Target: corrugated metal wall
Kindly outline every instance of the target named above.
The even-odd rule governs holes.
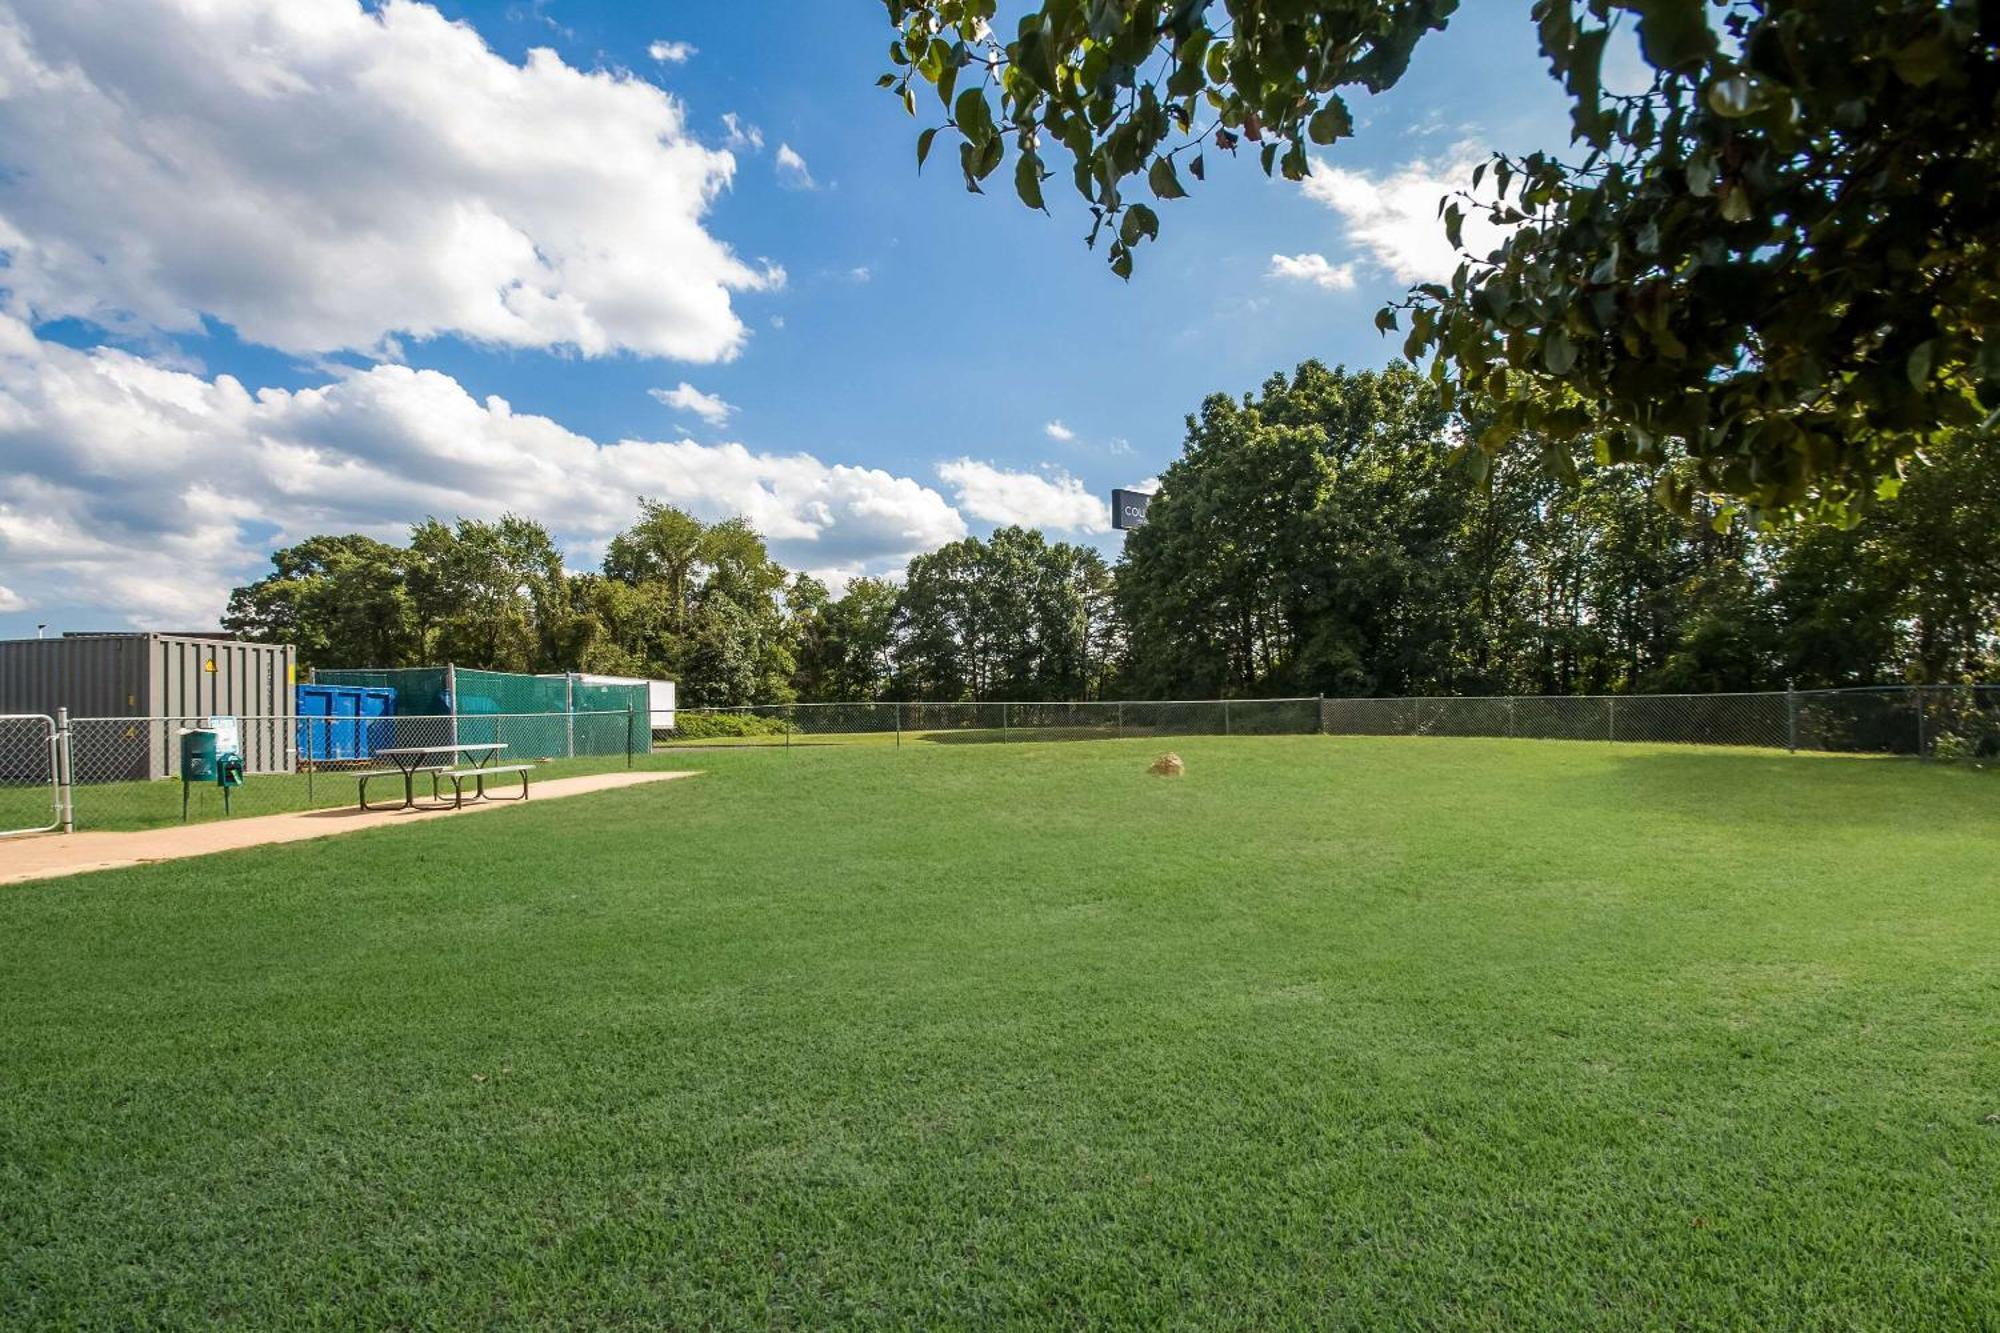
[[[163,635],[149,636],[148,713],[153,716],[184,720],[183,726],[212,715],[232,715],[242,719],[243,756],[248,773],[291,772],[295,766],[295,727],[289,722],[254,722],[247,719],[289,719],[296,713],[293,684],[295,657],[292,647]],[[171,776],[178,772],[177,738],[164,734],[172,728],[162,730],[163,753],[154,758],[154,776]]]
[[[58,707],[68,707],[74,716],[141,716],[147,712],[146,675],[149,648],[144,636],[122,635],[30,640],[0,641],[0,712],[54,714]]]
[[[167,777],[177,774],[176,728],[198,718],[219,714],[284,720],[243,725],[244,760],[250,772],[284,772],[294,768],[294,650],[290,647],[163,634],[110,634],[0,642],[0,712],[53,713],[65,706],[73,718],[151,717],[176,720],[170,724],[130,728],[130,763],[105,764],[107,775]]]

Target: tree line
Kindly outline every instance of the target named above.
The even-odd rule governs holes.
[[[1561,444],[1510,451],[1490,463],[1466,446],[1486,424],[1447,407],[1436,383],[1401,365],[1356,373],[1308,362],[1239,399],[1215,394],[1188,420],[1185,447],[1114,567],[1095,550],[1013,526],[915,557],[898,580],[858,577],[840,591],[781,566],[743,519],[709,522],[649,500],[592,572],[571,571],[549,530],[528,518],[419,522],[401,547],[360,535],[317,536],[273,554],[273,573],[233,593],[223,626],[248,638],[294,643],[305,666],[457,665],[520,672],[579,671],[676,679],[688,705],[887,699],[991,700],[1305,695],[1692,692],[1992,679],[2000,675],[2000,445],[1989,432],[1944,437],[1863,522],[1798,520],[1757,528],[1743,514],[1699,500],[1684,514],[1662,506],[1657,471],[1570,458]]]

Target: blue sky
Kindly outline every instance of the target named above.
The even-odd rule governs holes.
[[[637,488],[714,517],[739,509],[766,526],[786,564],[839,576],[896,569],[915,550],[1016,517],[1116,553],[1104,516],[1106,491],[1154,475],[1179,452],[1183,417],[1211,390],[1238,393],[1306,357],[1373,367],[1394,353],[1371,325],[1374,309],[1442,261],[1430,206],[1442,184],[1485,150],[1562,146],[1566,109],[1537,56],[1525,4],[1475,4],[1427,43],[1396,90],[1356,104],[1358,129],[1301,188],[1210,152],[1209,183],[1162,210],[1163,234],[1123,284],[1080,242],[1088,217],[1068,190],[1050,190],[1052,217],[1026,212],[1005,191],[968,196],[943,154],[919,177],[912,121],[874,84],[890,34],[878,4],[454,0],[362,8],[353,0],[232,0],[195,19],[162,0],[0,0],[0,24],[28,54],[1,58],[0,137],[0,487],[0,632],[212,623],[229,586],[255,576],[271,543],[329,529],[395,533],[426,514],[524,512],[550,522],[583,567],[632,510]],[[176,43],[207,67],[174,74]]]

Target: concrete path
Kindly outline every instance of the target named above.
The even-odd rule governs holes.
[[[461,809],[366,812],[350,807],[221,820],[135,832],[90,832],[36,835],[0,840],[0,885],[202,855],[241,848],[314,839],[371,828],[462,816],[511,807],[517,803],[488,801],[468,804]],[[696,776],[687,771],[625,771],[535,782],[527,804],[640,784]]]

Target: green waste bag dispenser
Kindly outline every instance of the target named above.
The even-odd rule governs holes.
[[[229,815],[231,791],[245,782],[238,718],[232,717],[210,717],[205,726],[181,730],[180,735],[180,772],[183,785],[183,823],[188,819],[190,790],[194,784],[215,783],[223,793],[225,815]]]

